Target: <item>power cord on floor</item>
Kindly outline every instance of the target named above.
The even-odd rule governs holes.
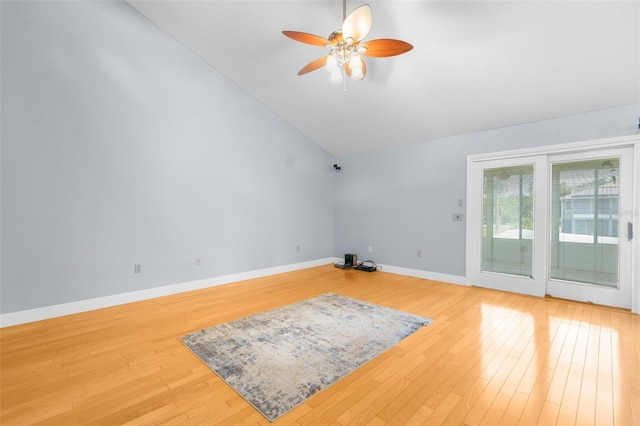
[[[378,265],[374,262],[370,260],[366,260],[366,261],[361,262],[354,268],[361,271],[372,272],[382,269],[382,267]]]

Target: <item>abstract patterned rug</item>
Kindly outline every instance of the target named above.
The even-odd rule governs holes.
[[[327,387],[396,344],[423,326],[430,324],[432,320],[332,293],[327,294],[238,320],[202,330],[183,336],[182,341],[187,347],[264,416],[271,422],[300,404],[316,392]]]

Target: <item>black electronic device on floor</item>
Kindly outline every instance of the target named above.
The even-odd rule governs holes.
[[[344,265],[346,267],[353,267],[357,266],[358,262],[357,261],[357,255],[355,254],[345,254],[345,258]]]

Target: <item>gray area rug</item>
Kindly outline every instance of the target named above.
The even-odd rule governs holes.
[[[327,294],[238,320],[195,332],[182,337],[183,343],[218,375],[271,422],[300,404],[313,394],[330,385],[393,346],[423,326],[428,325],[432,320],[332,293]]]

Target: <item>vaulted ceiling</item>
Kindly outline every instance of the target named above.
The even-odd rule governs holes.
[[[342,25],[342,1],[310,1],[168,0],[164,1],[130,0],[131,5],[332,155],[341,156],[394,146],[636,103],[640,100],[640,9],[638,1],[368,1],[373,10],[373,26],[366,39],[393,38],[408,41],[415,49],[402,55],[388,58],[367,58],[367,77],[359,82],[331,83],[327,72],[321,69],[300,77],[296,74],[305,64],[326,54],[326,48],[299,43],[283,36],[281,30],[296,30],[326,37]],[[347,1],[347,13],[364,3]]]

